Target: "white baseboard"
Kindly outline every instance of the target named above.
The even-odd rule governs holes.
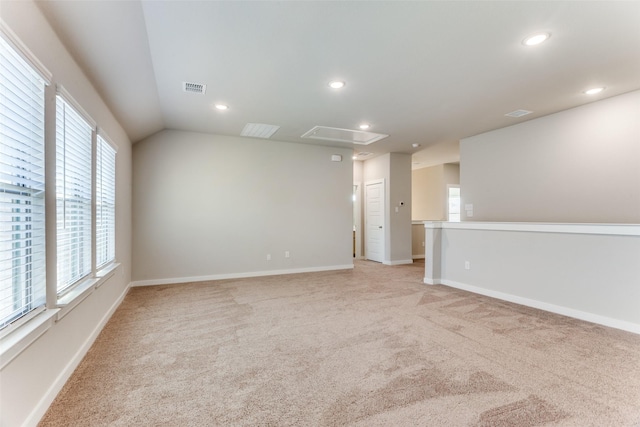
[[[36,427],[58,394],[85,356],[108,321],[124,299],[131,285],[130,283],[125,288],[122,293],[109,309],[80,348],[57,377],[45,394],[24,422],[23,427]]]
[[[640,324],[625,321],[565,307],[526,298],[514,295],[470,285],[446,279],[443,279],[438,282],[444,285],[495,298],[538,309],[570,317],[585,321],[634,333],[640,334]],[[424,281],[428,284],[435,284],[427,282],[428,278],[424,277]]]
[[[413,263],[413,259],[406,259],[404,260],[391,260],[393,261],[388,260],[384,261],[383,264],[388,265],[400,265],[411,264]]]
[[[353,269],[354,264],[340,265],[316,267],[262,271],[239,273],[220,274],[214,275],[200,276],[184,277],[164,279],[155,279],[136,281],[131,283],[131,287],[148,286],[196,282],[218,280],[245,278],[279,275],[314,272]]]
[[[441,279],[437,279],[425,277],[424,276],[423,281],[424,283],[428,285],[437,285],[442,284],[440,280]]]

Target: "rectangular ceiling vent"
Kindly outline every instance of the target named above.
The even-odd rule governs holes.
[[[261,138],[267,139],[277,132],[280,126],[266,124],[254,123],[247,123],[241,132],[241,136]]]
[[[189,93],[205,94],[206,90],[206,85],[197,83],[187,82],[183,82],[183,91]]]
[[[371,132],[355,130],[335,128],[322,126],[316,126],[301,136],[301,138],[305,138],[323,140],[347,143],[363,145],[367,145],[385,138],[389,136],[389,135],[375,133]]]
[[[516,110],[509,113],[505,114],[505,116],[517,118],[517,117],[521,117],[528,114],[532,113],[532,111],[524,110]]]

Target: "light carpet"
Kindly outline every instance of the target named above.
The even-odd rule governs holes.
[[[133,288],[43,418],[41,426],[516,426],[640,426],[640,336],[446,287],[422,285],[424,263],[400,266],[388,266],[358,260],[353,271],[326,272]]]

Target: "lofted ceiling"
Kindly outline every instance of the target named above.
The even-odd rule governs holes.
[[[166,128],[238,136],[248,122],[281,126],[271,139],[299,143],[352,147],[375,155],[390,152],[413,153],[414,168],[459,160],[458,143],[460,139],[640,88],[640,2],[585,1],[421,1],[336,1],[95,1],[38,1],[38,5],[134,142]],[[315,125],[357,130],[365,122],[371,125],[370,131],[390,136],[366,146],[300,138]],[[551,33],[550,40],[532,48],[521,43],[526,36],[541,31]],[[183,92],[183,81],[207,85],[205,95]],[[593,86],[606,86],[604,92],[591,97],[582,92]],[[516,119],[504,114],[521,108],[533,113]],[[331,89],[327,84],[334,79],[347,82],[343,89]],[[216,102],[229,106],[225,112],[214,108]]]

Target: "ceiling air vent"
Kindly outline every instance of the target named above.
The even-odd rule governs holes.
[[[263,138],[267,139],[271,137],[280,127],[280,126],[266,124],[254,123],[247,123],[241,132],[241,136],[254,137],[259,138]]]
[[[505,114],[505,116],[517,118],[517,117],[521,117],[528,114],[532,113],[532,111],[524,110],[516,110],[509,113]]]
[[[363,145],[367,145],[385,138],[389,136],[389,135],[375,133],[371,132],[345,129],[336,128],[321,126],[316,126],[301,136],[301,138],[306,138],[324,140],[340,142]]]
[[[206,91],[206,85],[197,83],[187,82],[183,82],[183,92],[202,94],[204,95]]]

